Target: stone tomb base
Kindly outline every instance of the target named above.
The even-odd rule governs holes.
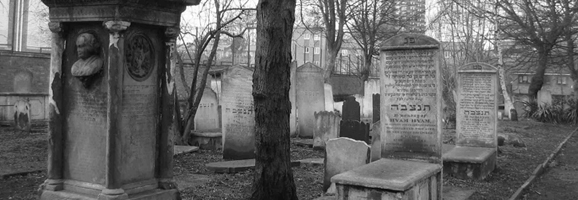
[[[432,200],[441,200],[441,165],[414,161],[386,159],[381,159],[374,162],[334,176],[330,179],[337,185],[337,199],[342,200],[369,199],[378,200],[392,200],[409,199]]]
[[[444,172],[458,178],[463,179],[483,180],[495,169],[497,156],[495,148],[469,147],[457,146],[443,155],[443,160]]]
[[[178,195],[178,191],[176,189],[164,190],[157,189],[155,190],[129,195],[127,196],[120,195],[122,196],[115,196],[93,195],[81,194],[65,190],[59,191],[54,191],[44,190],[41,195],[40,199],[54,200],[58,199],[75,200],[147,200],[170,199],[177,199]]]
[[[214,150],[212,151],[218,150],[222,148],[222,134],[220,129],[216,129],[214,130],[199,131],[197,130],[192,131],[192,135],[191,140],[192,145],[199,146],[201,150],[202,149]]]

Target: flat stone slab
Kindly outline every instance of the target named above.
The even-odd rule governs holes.
[[[209,138],[222,137],[222,133],[220,129],[218,129],[216,130],[201,131],[197,130],[191,131],[192,135],[199,137],[207,137]]]
[[[177,155],[185,153],[195,152],[199,150],[199,147],[195,146],[189,146],[179,145],[175,145],[173,155]]]
[[[235,173],[248,170],[249,169],[251,169],[255,167],[255,159],[247,159],[243,160],[239,160],[227,161],[219,162],[207,163],[205,166],[210,170],[216,173]],[[299,166],[301,162],[297,161],[291,161],[291,165],[292,167]]]
[[[380,160],[361,166],[349,171],[336,175],[331,178],[331,182],[332,182],[344,185],[351,185],[364,187],[398,191],[405,191],[413,186],[414,184],[435,174],[441,172],[442,167],[441,165],[415,161],[411,161],[387,159],[380,159]]]
[[[464,189],[452,186],[443,186],[443,199],[446,200],[466,200],[470,197],[475,193],[475,190],[472,190]]]
[[[482,163],[487,160],[488,160],[491,155],[493,155],[496,150],[495,148],[472,147],[456,146],[442,156],[445,163],[446,161],[455,162],[478,163]]]
[[[177,184],[178,190],[182,191],[186,189],[202,185],[210,181],[210,177],[208,175],[198,174],[186,174],[188,175],[175,176],[174,179]]]
[[[307,164],[316,166],[319,165],[324,165],[324,158],[309,158],[300,160],[296,161],[298,162],[302,165]]]
[[[308,147],[312,148],[313,146],[313,139],[301,139],[293,138],[294,142],[296,145],[304,147]]]
[[[443,144],[442,147],[442,154],[444,154],[448,152],[454,148],[455,146],[456,145],[448,144]]]

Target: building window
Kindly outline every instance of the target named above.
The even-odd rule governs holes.
[[[23,51],[43,53],[50,53],[51,33],[48,27],[49,18],[48,13],[48,7],[39,0],[0,0],[0,28],[0,50]]]
[[[342,51],[341,49],[341,55],[343,56],[347,56],[348,54],[348,50],[347,49],[343,49]]]
[[[309,53],[309,47],[305,47],[305,53]]]
[[[518,82],[521,83],[529,83],[529,76],[525,75],[518,75]]]
[[[318,41],[319,39],[320,41],[320,34],[315,34],[314,36],[314,40]]]
[[[568,84],[566,82],[566,77],[562,76],[558,76],[556,77],[557,83],[557,84],[562,85]]]
[[[319,66],[319,61],[314,61],[314,64],[317,66]]]
[[[320,54],[320,47],[315,47],[314,50],[314,54]]]
[[[304,35],[304,39],[310,39],[310,34],[309,33],[305,33]]]

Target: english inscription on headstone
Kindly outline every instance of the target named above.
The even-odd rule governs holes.
[[[340,130],[339,137],[345,137],[361,141],[368,143],[370,142],[369,137],[369,124],[358,121],[352,120],[342,120],[340,123]]]
[[[457,93],[458,98],[456,116],[457,121],[456,130],[457,132],[456,145],[462,146],[495,148],[497,145],[496,131],[497,131],[497,92],[498,76],[496,68],[487,64],[481,63],[471,63],[462,67],[458,71],[458,84]]]
[[[252,76],[253,72],[249,69],[241,66],[232,66],[225,73],[222,82],[222,115],[223,121],[222,125],[223,141],[223,158],[237,160],[254,158],[254,143],[255,139],[254,130],[255,125],[252,90]]]
[[[322,111],[314,113],[316,125],[314,133],[314,137],[313,148],[316,149],[325,149],[325,143],[330,139],[339,137],[340,125],[341,117],[333,112]]]
[[[432,38],[416,34],[402,34],[392,38],[382,47],[380,68],[381,114],[380,120],[382,129],[382,158],[420,159],[431,161],[436,163],[441,162],[441,85],[438,59],[439,43]]]
[[[297,99],[298,119],[299,137],[305,137],[312,138],[315,127],[315,123],[314,112],[325,111],[325,106],[323,76],[323,70],[320,68],[310,63],[305,63],[305,64],[297,68],[296,75],[297,73]]]
[[[204,87],[203,95],[199,104],[197,112],[195,116],[194,124],[195,130],[212,130],[220,128],[219,123],[218,106],[218,102],[217,95],[210,87]]]
[[[357,102],[355,98],[356,97],[351,96],[347,97],[342,106],[342,118],[343,120],[347,120],[360,121],[361,118],[360,113],[360,106],[359,102]]]

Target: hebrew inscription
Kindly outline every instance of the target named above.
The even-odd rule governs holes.
[[[457,143],[470,146],[473,145],[477,146],[483,144],[487,144],[491,147],[494,142],[495,138],[496,99],[497,75],[496,73],[482,73],[468,72],[466,73],[459,73],[458,101],[457,104],[458,108],[457,119],[457,127],[458,134]]]

